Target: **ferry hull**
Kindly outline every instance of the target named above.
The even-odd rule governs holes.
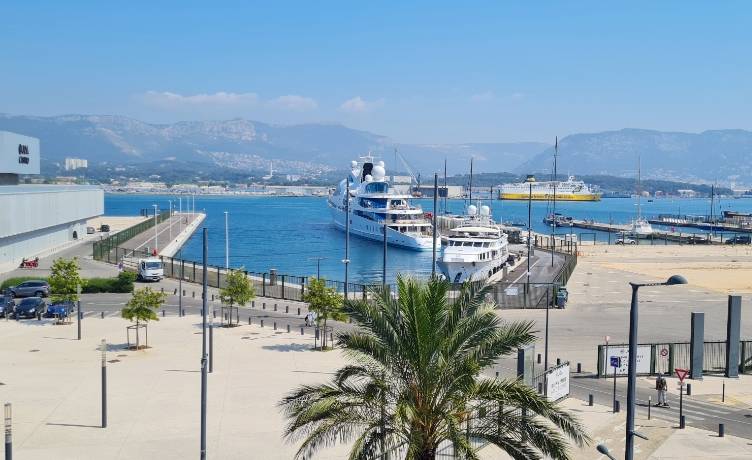
[[[525,201],[529,200],[536,201],[548,201],[553,199],[553,194],[537,194],[533,193],[531,198],[530,193],[509,193],[501,192],[499,195],[499,199],[504,200],[514,200]],[[589,202],[596,201],[600,201],[602,195],[598,194],[568,194],[556,193],[556,201],[585,201]]]
[[[433,239],[430,237],[415,237],[398,232],[392,229],[388,229],[387,236],[387,244],[389,245],[417,251],[429,251],[433,249]],[[349,231],[351,235],[374,241],[383,242],[383,238],[382,227],[375,222],[353,214],[350,214],[351,221]],[[346,231],[345,218],[345,213],[329,203],[334,225],[342,231]],[[441,246],[441,242],[437,238],[437,251]]]

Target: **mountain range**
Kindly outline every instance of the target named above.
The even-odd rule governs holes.
[[[443,144],[402,144],[388,137],[335,124],[277,125],[242,119],[219,121],[188,121],[169,124],[154,124],[118,115],[67,115],[47,117],[0,114],[0,129],[41,138],[43,170],[62,163],[66,157],[85,158],[93,165],[117,165],[167,161],[212,165],[246,172],[275,170],[284,173],[304,174],[346,169],[350,161],[369,152],[386,161],[388,171],[412,171],[428,176],[435,172],[443,173],[445,158],[449,175],[467,172],[472,157],[476,172],[502,172],[551,174],[554,151],[553,145],[535,142]],[[558,174],[635,176],[639,155],[644,178],[667,179],[702,182],[752,183],[752,132],[743,130],[717,130],[698,133],[666,132],[638,129],[624,129],[616,131],[574,134],[559,139]]]

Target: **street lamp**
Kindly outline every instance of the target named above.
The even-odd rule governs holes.
[[[158,228],[157,209],[158,205],[154,203],[153,208],[154,206],[154,220],[155,234],[155,238],[154,251],[157,251],[158,245]]]
[[[614,456],[610,453],[610,451],[607,446],[603,444],[599,444],[596,448],[598,452],[607,457],[611,460],[616,460]]]
[[[632,295],[630,311],[629,340],[628,368],[627,409],[625,460],[632,460],[634,452],[634,436],[645,437],[634,431],[636,378],[636,367],[638,315],[638,288],[645,286],[666,286],[687,284],[687,279],[680,275],[672,275],[667,281],[659,283],[629,283],[632,288]]]
[[[345,212],[345,231],[346,235],[345,242],[345,257],[342,261],[345,266],[344,297],[346,301],[348,298],[348,285],[349,265],[350,261],[349,256],[349,221],[350,213],[349,209],[350,193],[350,179],[349,176],[346,180]]]
[[[317,262],[317,279],[320,279],[320,261],[328,258],[319,256],[317,257],[309,257],[308,260],[316,260]]]
[[[172,216],[173,212],[172,204],[172,200],[168,200],[169,202],[169,238],[171,243],[172,241],[172,228],[171,230],[172,222]]]
[[[535,181],[534,175],[527,175],[526,181],[529,185],[528,210],[528,227],[527,250],[527,288],[529,292],[530,276],[530,260],[531,238],[531,213],[532,191],[532,185]]]
[[[225,219],[225,268],[229,270],[229,249],[228,216],[228,211],[224,211]]]

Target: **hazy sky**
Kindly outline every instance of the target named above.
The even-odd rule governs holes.
[[[383,1],[219,2],[106,2],[6,0],[0,8],[0,113],[40,115],[72,113],[122,114],[153,122],[241,117],[284,124],[315,121],[336,122],[390,136],[401,142],[551,141],[556,135],[631,127],[689,131],[722,128],[752,128],[752,2],[639,1],[513,2],[387,2]]]

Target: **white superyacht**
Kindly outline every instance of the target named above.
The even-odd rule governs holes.
[[[391,189],[386,177],[383,161],[374,162],[373,158],[369,155],[351,163],[351,172],[329,193],[328,204],[331,211],[334,224],[341,230],[345,230],[346,214],[349,210],[349,230],[353,235],[377,241],[383,241],[386,221],[387,244],[414,250],[432,250],[433,244],[431,220],[423,213],[422,209],[411,204],[409,194],[397,193]],[[348,183],[350,196],[346,198]],[[441,243],[437,239],[437,247]]]
[[[443,246],[441,257],[437,262],[442,273],[451,283],[461,283],[467,281],[479,281],[487,279],[504,267],[509,256],[507,235],[492,221],[490,214],[490,207],[481,205],[479,216],[477,207],[472,205],[467,208],[467,218],[463,224],[448,231]]]

